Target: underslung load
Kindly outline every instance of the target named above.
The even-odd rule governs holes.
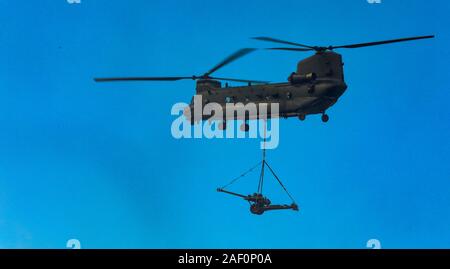
[[[217,191],[238,197],[242,198],[250,204],[250,212],[257,215],[262,215],[264,212],[272,210],[291,210],[298,211],[299,208],[294,199],[288,191],[274,171],[267,162],[265,156],[265,149],[263,149],[263,157],[261,161],[253,167],[248,170],[242,174],[238,177],[234,179],[226,185],[222,187],[217,189]],[[291,204],[272,204],[268,198],[263,195],[263,191],[265,171],[266,166],[274,177],[292,201]],[[253,194],[245,195],[230,191],[225,189],[251,172],[257,168],[257,167],[261,167],[261,169],[257,191],[257,192]]]

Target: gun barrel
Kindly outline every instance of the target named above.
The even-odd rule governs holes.
[[[248,196],[232,192],[219,188],[216,190],[219,192],[221,192],[235,196],[240,197],[244,199],[247,199],[248,197]]]

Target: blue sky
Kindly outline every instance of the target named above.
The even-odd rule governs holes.
[[[378,5],[369,5],[366,0],[270,1],[155,1],[82,0],[82,4],[69,4],[64,0],[0,1],[0,127],[0,248],[64,248],[68,239],[79,239],[83,248],[363,248],[370,238],[380,239],[383,248],[450,248],[450,120],[448,76],[449,47],[448,23],[449,2],[445,1],[383,1]],[[280,120],[280,146],[268,152],[268,160],[301,206],[301,212],[271,212],[262,216],[251,215],[245,202],[215,192],[216,187],[222,185],[256,163],[260,159],[259,140],[253,139],[174,139],[170,134],[172,104],[189,101],[196,85],[191,81],[170,83],[94,84],[92,78],[96,76],[175,75],[200,74],[240,47],[264,47],[268,45],[248,38],[265,35],[313,45],[347,44],[436,33],[436,39],[343,51],[348,91],[328,112],[331,121],[324,125],[318,116],[310,116],[304,123],[294,119]],[[220,75],[283,82],[307,53],[258,51],[216,72]],[[239,192],[253,192],[258,180],[256,172],[234,187]],[[290,202],[269,178],[268,193],[274,201]]]

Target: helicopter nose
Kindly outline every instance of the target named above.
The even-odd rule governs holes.
[[[190,116],[191,112],[190,107],[188,106],[186,107],[185,107],[183,111],[183,115],[187,117]]]
[[[190,106],[186,106],[183,110],[183,114],[185,117],[189,122],[193,122],[194,121],[191,107]]]

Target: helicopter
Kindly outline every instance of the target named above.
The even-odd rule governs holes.
[[[202,108],[212,102],[219,104],[225,112],[227,103],[240,103],[244,105],[251,103],[258,104],[279,104],[278,114],[268,113],[264,117],[277,117],[281,118],[298,117],[301,121],[305,120],[307,115],[320,114],[322,122],[329,122],[329,117],[326,111],[337,102],[347,89],[344,76],[344,64],[342,56],[334,51],[338,49],[351,49],[424,39],[434,38],[434,35],[428,35],[364,43],[335,46],[311,46],[269,37],[254,37],[255,40],[289,45],[292,47],[282,47],[266,48],[270,50],[279,50],[308,52],[308,51],[316,52],[311,56],[299,61],[297,65],[297,70],[288,76],[287,82],[271,83],[264,81],[218,77],[210,76],[215,72],[234,61],[256,50],[252,48],[241,49],[232,54],[202,75],[163,77],[125,77],[95,78],[95,82],[140,81],[176,81],[190,79],[196,81],[196,95],[200,95]],[[227,125],[227,120],[243,120],[240,131],[249,131],[248,120],[260,119],[260,109],[252,113],[246,113],[238,115],[225,113],[216,117],[212,115],[200,115],[200,119],[194,116],[194,97],[183,113],[192,124],[204,120],[220,120],[219,129],[224,130]],[[231,87],[226,82],[223,86],[221,81],[226,81],[246,83],[248,85]]]

